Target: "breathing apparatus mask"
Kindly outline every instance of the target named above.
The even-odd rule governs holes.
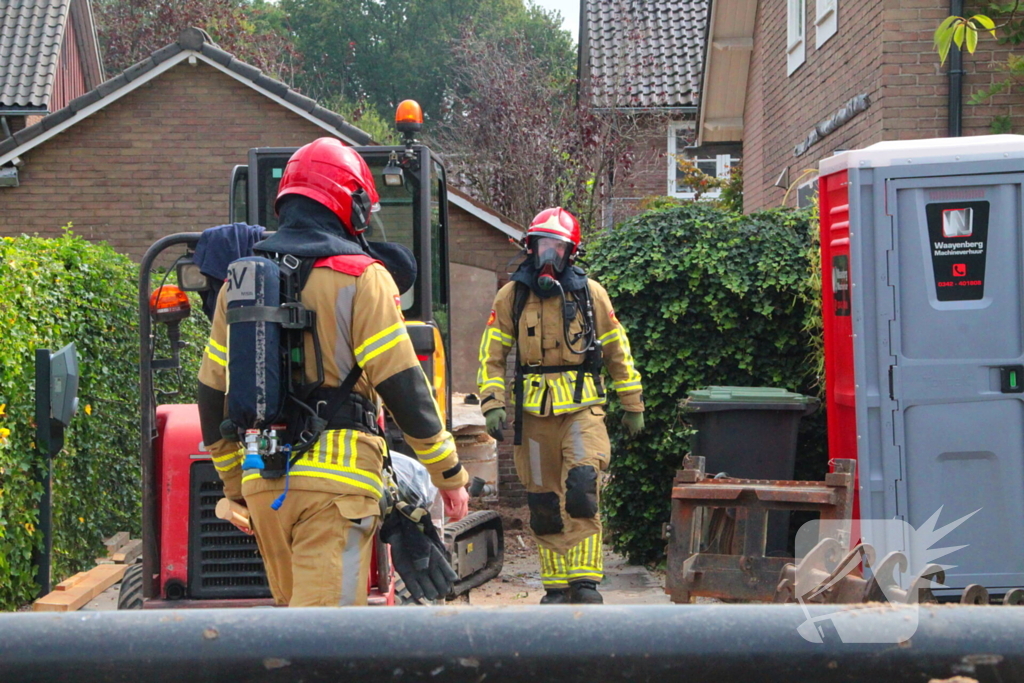
[[[537,285],[544,290],[549,290],[556,286],[558,277],[563,273],[568,264],[572,247],[571,243],[558,238],[545,236],[532,239],[531,245],[537,271]]]

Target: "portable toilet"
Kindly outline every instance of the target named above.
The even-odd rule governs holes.
[[[978,583],[996,594],[1024,584],[1024,264],[1024,135],[997,135],[881,143],[821,160],[819,181],[827,401],[830,457],[858,460],[857,506],[865,541],[894,529],[871,520],[902,520],[919,532],[916,541],[894,539],[922,555],[921,535],[932,548],[966,546],[934,561],[955,567],[946,570],[945,586],[958,589]],[[944,535],[940,527],[975,513]],[[928,534],[929,520],[941,507],[934,533]]]

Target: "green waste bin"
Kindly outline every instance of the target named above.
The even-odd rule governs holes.
[[[688,419],[697,431],[691,442],[692,455],[705,457],[705,465],[707,473],[723,473],[733,478],[791,480],[794,476],[798,429],[801,418],[815,412],[819,406],[819,399],[778,388],[712,386],[688,392],[688,398],[682,405]],[[769,555],[787,555],[789,511],[772,511],[768,517],[768,536],[766,550]]]

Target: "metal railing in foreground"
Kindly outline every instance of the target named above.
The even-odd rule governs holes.
[[[711,605],[647,606],[475,608],[174,610],[0,615],[0,681],[190,681],[360,681],[528,681],[561,683],[607,681],[925,681],[962,676],[981,682],[1024,680],[1024,610],[995,607],[860,605]]]

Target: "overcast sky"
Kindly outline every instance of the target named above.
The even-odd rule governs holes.
[[[580,0],[533,0],[534,4],[548,10],[556,10],[561,14],[563,21],[563,28],[572,34],[574,41],[578,41],[579,16]]]

